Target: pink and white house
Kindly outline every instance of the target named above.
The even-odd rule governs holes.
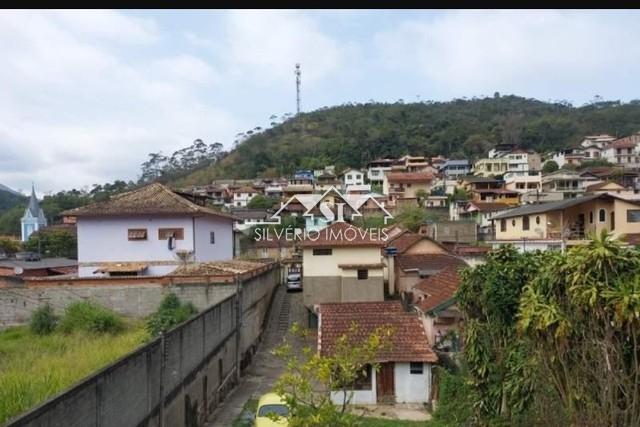
[[[158,182],[141,188],[115,196],[109,200],[66,211],[63,215],[77,217],[78,255],[78,273],[80,277],[101,276],[137,276],[141,275],[156,276],[168,274],[186,260],[205,262],[232,259],[234,254],[233,217],[206,207],[176,193]]]

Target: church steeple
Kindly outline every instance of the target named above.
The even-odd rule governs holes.
[[[32,182],[32,190],[28,205],[21,220],[21,227],[22,241],[27,241],[32,233],[47,225],[46,218],[43,211],[40,206],[35,191],[34,185]]]

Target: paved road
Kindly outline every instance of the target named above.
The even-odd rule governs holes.
[[[297,322],[306,326],[306,310],[302,303],[302,293],[285,293],[285,286],[280,286],[276,293],[263,339],[254,357],[253,362],[241,379],[240,383],[211,415],[206,426],[211,427],[228,427],[232,425],[233,420],[239,416],[245,403],[251,398],[257,398],[264,393],[269,392],[274,381],[282,374],[284,367],[281,361],[269,353],[271,349],[278,346],[286,335],[292,323]]]

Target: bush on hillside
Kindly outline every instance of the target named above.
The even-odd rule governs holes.
[[[147,322],[147,330],[151,336],[156,336],[168,330],[189,318],[198,312],[191,302],[182,303],[175,294],[171,293],[164,297],[157,311],[150,316]]]
[[[38,308],[32,315],[30,321],[30,329],[34,334],[41,335],[47,335],[54,331],[55,328],[58,321],[57,317],[54,313],[52,308],[49,304],[45,304],[45,305]]]
[[[80,302],[76,302],[68,306],[60,323],[60,330],[66,333],[77,331],[83,331],[95,333],[117,333],[122,331],[125,326],[123,319],[113,312],[106,308],[89,301],[84,301]]]

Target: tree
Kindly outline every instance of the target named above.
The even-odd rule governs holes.
[[[542,168],[542,173],[545,174],[551,173],[556,171],[560,169],[558,163],[552,160],[547,160],[544,164]]]
[[[531,348],[541,363],[541,374],[551,378],[554,389],[573,425],[640,425],[640,255],[637,250],[625,248],[605,230],[588,244],[571,249],[567,254],[554,253],[542,266],[541,270],[524,289],[519,308],[519,328],[532,343]]]
[[[352,324],[348,332],[337,339],[331,355],[321,355],[313,348],[307,346],[297,353],[291,343],[287,342],[275,350],[274,354],[285,362],[286,370],[274,384],[274,391],[283,397],[290,409],[287,419],[289,427],[322,427],[326,426],[345,427],[358,425],[361,417],[351,412],[349,406],[351,402],[354,383],[370,368],[372,372],[378,369],[376,354],[385,348],[393,331],[386,327],[379,328],[363,339],[358,338],[358,325]],[[296,339],[307,340],[307,332],[294,323],[290,334]],[[333,391],[342,391],[343,400],[338,404],[334,404],[331,397]]]
[[[525,411],[531,403],[534,384],[533,366],[528,354],[529,349],[524,341],[518,340],[517,327],[517,316],[520,298],[524,285],[535,276],[544,257],[541,253],[520,253],[510,245],[491,252],[485,264],[461,272],[462,280],[456,298],[464,318],[465,359],[470,381],[478,399],[474,406],[476,420],[481,424],[498,416],[508,424]]]
[[[395,218],[395,222],[401,225],[410,231],[417,232],[421,225],[425,223],[431,217],[425,209],[415,204],[410,204],[403,204]]]
[[[279,199],[273,198],[258,194],[253,197],[247,204],[247,208],[252,209],[270,209],[279,203]]]
[[[30,235],[29,240],[24,245],[27,250],[36,252],[40,252],[43,256],[50,257],[54,257],[77,258],[77,236],[65,230],[45,230],[36,232]]]
[[[424,206],[424,203],[428,196],[429,195],[426,190],[422,189],[421,189],[416,192],[416,196],[418,203],[419,206]]]

